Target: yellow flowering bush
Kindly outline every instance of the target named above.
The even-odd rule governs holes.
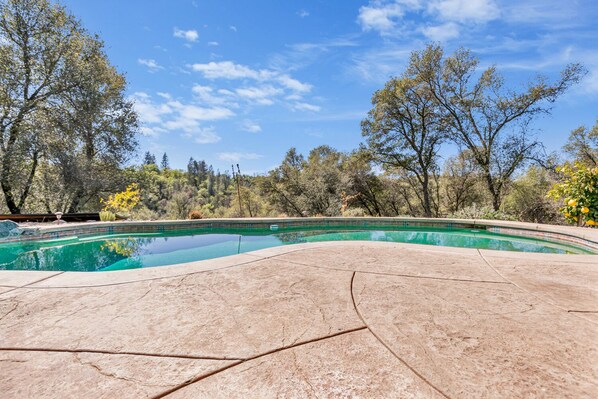
[[[141,201],[139,186],[135,183],[128,185],[125,191],[110,195],[107,200],[101,200],[102,204],[104,204],[104,211],[116,214],[127,214]]]
[[[563,214],[566,220],[570,223],[579,225],[598,226],[598,167],[592,168],[577,162],[575,165],[566,164],[558,170],[563,176],[563,181],[555,185],[551,190],[548,195],[557,200],[564,199],[564,205],[560,210]]]

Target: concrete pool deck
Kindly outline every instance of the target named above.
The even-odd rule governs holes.
[[[235,256],[168,267],[96,273],[0,271],[0,391],[5,398],[134,398],[231,398],[310,397],[491,398],[497,397],[598,398],[598,257],[590,255],[549,255],[375,242],[334,242],[278,247]]]

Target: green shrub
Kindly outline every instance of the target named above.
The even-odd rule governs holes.
[[[562,182],[555,185],[548,195],[555,199],[564,201],[564,205],[560,209],[566,220],[572,224],[592,226],[593,227],[598,225],[598,167],[591,168],[581,163],[577,163],[573,166],[566,164],[558,171],[562,173],[564,178]]]
[[[366,212],[361,208],[348,208],[342,212],[342,216],[345,217],[361,217],[365,216]]]
[[[99,213],[101,222],[102,221],[114,221],[116,220],[116,216],[113,212],[107,211],[102,211],[100,212]]]

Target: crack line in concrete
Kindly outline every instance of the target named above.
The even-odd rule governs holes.
[[[481,257],[488,266],[497,274],[506,281],[521,291],[533,297],[537,300],[543,303],[548,305],[559,309],[578,318],[590,323],[598,325],[598,323],[591,320],[585,318],[576,314],[577,312],[573,311],[569,311],[568,309],[543,298],[542,296],[537,294],[518,285],[518,284],[502,275],[481,252],[479,249],[477,250]]]
[[[348,334],[367,329],[366,325],[342,331],[333,334],[303,341],[290,345],[278,348],[252,356],[238,361],[234,363],[213,371],[209,373],[198,376],[174,387],[151,398],[152,399],[158,399],[163,398],[173,393],[190,385],[203,380],[209,377],[241,364],[280,352],[317,342],[343,335]]]
[[[4,351],[9,352],[9,351],[16,352],[44,352],[67,353],[87,353],[111,355],[124,355],[149,357],[168,358],[179,359],[202,360],[233,361],[244,361],[246,358],[230,357],[200,356],[177,354],[162,354],[138,352],[122,351],[113,351],[89,349],[67,349],[45,348],[32,348],[10,347],[0,347],[0,352]]]
[[[377,334],[373,331],[359,310],[356,304],[354,293],[354,280],[357,272],[353,272],[350,289],[352,302],[355,310],[358,316],[365,325],[367,329],[389,352],[418,377],[440,394],[444,397],[450,399],[448,395],[435,385],[411,366],[403,359]]]
[[[3,295],[10,292],[23,288],[31,288],[30,285],[38,283],[49,279],[62,274],[66,272],[62,271],[51,275],[34,281],[27,284],[21,286],[15,287],[10,290],[0,293],[0,295]],[[4,299],[0,299],[3,300],[8,299],[6,298]]]
[[[358,273],[377,275],[390,276],[421,279],[425,279],[447,281],[464,282],[475,283],[498,284],[512,284],[507,281],[477,280],[467,279],[450,278],[429,276],[421,276],[406,274],[398,274],[386,272],[364,271],[338,268],[321,266],[305,264],[300,262],[285,260],[283,261],[296,265],[315,268],[326,270],[331,270]]]
[[[306,248],[290,249],[287,251],[278,254],[262,256],[263,255],[257,255],[251,252],[266,251],[269,249],[278,248],[282,247],[272,247],[259,250],[242,253],[241,254],[259,258],[263,260],[272,259],[292,253],[315,249],[324,249],[330,246],[323,246],[315,246]],[[299,243],[297,244],[288,244],[285,248],[290,248],[296,245],[302,245],[305,243]]]

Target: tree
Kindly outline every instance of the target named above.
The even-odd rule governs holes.
[[[409,69],[412,75],[417,76],[433,96],[437,105],[443,109],[448,130],[454,142],[470,151],[481,170],[495,210],[499,209],[506,189],[512,177],[528,160],[537,156],[541,146],[540,142],[530,137],[529,124],[539,115],[549,113],[551,104],[572,85],[578,82],[585,72],[581,64],[570,64],[561,73],[560,79],[550,84],[543,76],[530,83],[525,91],[517,92],[508,89],[502,77],[497,71],[496,67],[492,66],[479,73],[478,69],[479,61],[467,49],[459,49],[451,56],[445,58],[442,47],[430,44],[426,49],[412,53]]]
[[[304,192],[301,176],[305,163],[304,157],[300,154],[298,154],[295,148],[291,148],[287,153],[283,161],[280,166],[269,172],[268,179],[262,180],[262,191],[269,196],[271,203],[277,206],[278,210],[288,215],[297,216],[305,216],[303,204],[301,202],[301,197]]]
[[[60,102],[44,109],[50,125],[45,130],[51,133],[47,146],[46,158],[58,168],[65,189],[65,211],[76,212],[91,199],[98,198],[102,192],[120,190],[121,167],[132,157],[137,145],[136,136],[138,124],[137,116],[133,108],[133,103],[125,98],[126,80],[110,64],[103,50],[103,43],[95,38],[83,38],[90,43],[83,48],[88,52],[81,57],[84,61],[80,66],[80,76],[76,85],[60,95]]]
[[[302,196],[302,200],[305,212],[310,215],[332,216],[340,214],[341,204],[341,167],[343,159],[343,154],[329,146],[324,145],[315,148],[310,151],[307,161],[304,166],[301,181],[303,189]]]
[[[168,157],[166,153],[164,153],[161,162],[161,168],[164,169],[170,169],[169,161]]]
[[[414,67],[410,66],[401,78],[392,78],[383,88],[375,93],[372,100],[373,108],[369,113],[367,119],[362,122],[362,132],[367,140],[368,147],[380,162],[387,167],[396,168],[406,171],[409,179],[426,217],[431,217],[434,213],[433,183],[438,166],[438,152],[444,139],[442,115],[431,91],[421,79]]]
[[[557,200],[564,199],[564,204],[560,209],[566,220],[570,223],[579,225],[598,226],[598,167],[591,168],[579,162],[574,165],[566,164],[559,169],[563,177],[561,182],[554,185],[548,195]]]
[[[551,171],[535,165],[531,165],[524,174],[520,176],[513,182],[513,186],[509,194],[505,197],[504,204],[504,208],[507,213],[513,215],[520,221],[539,223],[555,223],[560,221],[557,202],[546,195],[547,193],[555,183],[555,179],[552,175]]]
[[[451,214],[476,203],[482,202],[483,198],[478,187],[480,181],[478,171],[475,162],[472,158],[470,152],[466,150],[459,153],[457,156],[447,159],[444,165],[444,172],[442,176],[442,191],[447,212]]]
[[[27,201],[40,159],[45,149],[47,134],[39,127],[45,124],[43,109],[61,101],[60,96],[76,86],[80,77],[80,65],[85,62],[86,48],[90,43],[89,37],[73,16],[67,13],[64,8],[45,0],[6,0],[0,4],[0,183],[7,207],[11,213],[19,213]]]
[[[383,200],[384,185],[373,169],[373,157],[371,153],[363,148],[352,153],[345,157],[342,166],[344,191],[345,195],[344,202],[345,207],[355,204],[366,211],[371,216],[381,216],[385,215]]]
[[[143,166],[144,165],[157,165],[156,159],[155,155],[147,151],[144,156]]]
[[[284,214],[296,216],[331,216],[340,214],[342,203],[342,166],[344,155],[328,146],[319,146],[310,151],[307,160],[293,148],[288,151],[281,165],[269,173],[268,179],[260,179],[261,191],[269,197],[269,202]]]
[[[589,130],[584,126],[579,127],[571,132],[567,142],[563,148],[563,150],[575,160],[589,166],[598,166],[598,120],[591,130]]]

